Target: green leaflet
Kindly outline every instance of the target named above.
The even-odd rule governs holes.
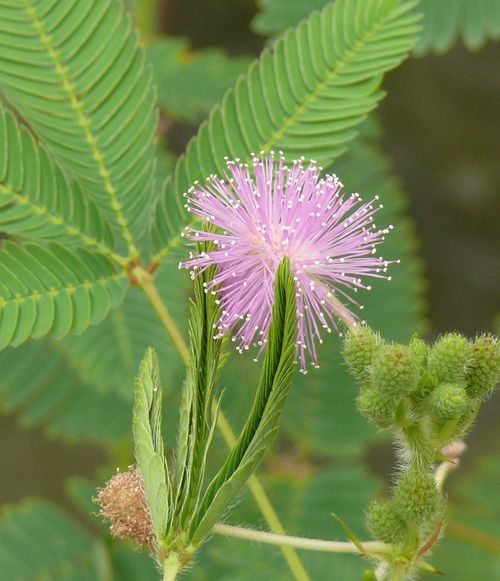
[[[16,349],[6,349],[0,353],[0,407],[3,412],[17,413],[21,423],[25,428],[42,425],[48,435],[71,441],[90,441],[99,443],[122,440],[130,436],[131,403],[118,394],[104,393],[93,385],[74,368],[60,349],[60,344],[46,340],[36,342],[29,342]]]
[[[66,243],[79,244],[96,249],[106,255],[113,255],[113,236],[111,230],[91,200],[86,199],[79,185],[75,182],[70,183],[61,169],[53,161],[47,150],[36,142],[31,132],[24,126],[20,125],[12,114],[0,104],[0,149],[2,153],[0,160],[0,230],[6,233],[32,239],[60,239]]]
[[[222,98],[226,90],[235,83],[238,77],[249,66],[249,59],[245,57],[230,57],[219,49],[210,48],[202,50],[192,50],[188,39],[180,37],[161,37],[152,41],[148,51],[148,57],[153,69],[154,80],[158,86],[158,101],[167,116],[178,120],[195,124],[201,121]]]
[[[100,322],[110,310],[121,302],[127,285],[125,274],[121,272],[105,256],[77,247],[68,250],[64,246],[54,243],[44,247],[32,244],[22,245],[6,242],[0,249],[0,350],[8,345],[17,346],[30,338],[38,339],[49,334],[58,339],[70,333],[81,334],[88,326]]]
[[[153,228],[153,241],[159,258],[179,243],[179,236],[188,219],[182,208],[182,194],[197,180],[203,180],[213,172],[224,173],[224,157],[248,159],[251,152],[282,150],[287,158],[295,159],[300,156],[316,159],[322,164],[328,164],[346,150],[346,144],[357,134],[355,129],[383,96],[380,85],[384,73],[400,64],[416,42],[420,28],[418,24],[419,16],[412,9],[416,4],[394,0],[358,0],[354,8],[351,0],[338,0],[335,4],[327,6],[321,13],[315,13],[281,38],[257,60],[253,62],[248,71],[225,96],[221,106],[214,109],[177,164],[174,177],[167,187],[159,203]]]
[[[213,409],[214,396],[220,363],[221,348],[223,340],[214,338],[214,330],[220,315],[220,308],[216,303],[217,297],[210,292],[205,292],[204,285],[212,279],[215,273],[215,267],[208,268],[194,280],[195,296],[191,306],[190,329],[191,355],[186,378],[183,387],[177,448],[177,487],[176,510],[179,514],[181,528],[187,525],[198,502],[202,491],[208,450],[211,444],[217,416]],[[204,244],[203,250],[208,251],[211,249]]]
[[[132,242],[129,228],[136,235],[145,232],[153,196],[155,133],[157,117],[154,111],[154,95],[150,72],[146,67],[143,51],[139,49],[137,35],[131,31],[130,19],[123,16],[121,3],[116,0],[61,1],[47,0],[20,0],[0,4],[0,88],[56,156],[81,183],[86,194],[90,194],[120,230],[130,248]]]
[[[162,389],[160,380],[158,360],[153,349],[148,349],[142,361],[136,383],[133,417],[133,428],[136,462],[144,481],[144,486],[149,509],[158,540],[162,538],[166,531],[170,507],[172,503],[167,463],[165,458],[161,428],[162,402]]]
[[[208,487],[190,522],[189,536],[194,547],[198,546],[210,532],[215,522],[223,516],[238,497],[249,477],[255,470],[276,436],[280,414],[290,387],[295,361],[295,352],[297,329],[297,322],[295,296],[295,285],[290,270],[289,262],[286,258],[281,264],[276,275],[275,294],[272,322],[268,336],[268,343],[264,359],[261,377],[250,414],[237,442],[221,468]]]
[[[463,40],[466,47],[470,49],[478,49],[489,39],[494,40],[500,38],[500,5],[497,0],[420,0],[420,9],[423,13],[423,33],[415,49],[415,54],[420,55],[433,51],[439,53],[447,52],[459,39]],[[330,0],[275,0],[260,0],[260,10],[253,21],[253,29],[257,32],[264,35],[273,35],[283,32],[289,27],[294,25],[314,10],[323,8]]]
[[[417,56],[430,52],[443,53],[447,51],[461,38],[466,47],[472,50],[480,48],[489,39],[493,40],[500,39],[500,3],[495,0],[420,0],[424,18],[424,31],[415,49]]]
[[[2,580],[67,579],[74,581],[90,581],[102,578],[98,560],[99,547],[86,531],[57,508],[46,501],[34,500],[9,508],[3,512],[0,522],[0,576]]]

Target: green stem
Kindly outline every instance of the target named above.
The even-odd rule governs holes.
[[[153,277],[142,268],[138,268],[133,271],[136,279],[172,340],[185,364],[189,363],[189,349],[173,318],[162,299],[154,283]],[[265,491],[257,477],[253,474],[248,481],[250,490],[261,512],[273,533],[280,534],[285,534],[284,528]],[[310,581],[310,578],[295,550],[289,546],[279,546],[296,581]],[[237,440],[228,420],[223,412],[219,410],[217,426],[229,448],[233,448]]]
[[[163,581],[175,581],[176,577],[182,566],[179,557],[176,553],[171,553],[168,557],[163,564],[164,572],[163,577]]]
[[[351,553],[360,554],[360,550],[353,542],[342,542],[291,536],[260,531],[241,527],[222,524],[217,524],[214,528],[215,533],[222,535],[254,541],[266,544],[277,545],[281,547],[286,546],[300,549],[323,552],[344,553]],[[372,555],[389,555],[392,549],[390,545],[376,541],[370,541],[361,543],[364,553],[368,553]]]
[[[135,23],[140,32],[141,38],[145,45],[149,44],[156,31],[156,25],[158,16],[157,12],[158,8],[158,0],[134,0],[133,7],[133,15]]]

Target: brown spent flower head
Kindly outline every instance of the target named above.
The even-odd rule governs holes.
[[[112,535],[123,540],[132,540],[138,548],[154,551],[157,543],[154,529],[147,504],[142,477],[138,469],[134,466],[130,466],[127,472],[119,472],[109,480],[104,488],[98,490],[98,495],[96,501],[101,507],[99,514],[110,521],[110,530]]]

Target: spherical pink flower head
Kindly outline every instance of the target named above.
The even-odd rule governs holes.
[[[388,262],[375,256],[376,246],[382,242],[389,229],[378,230],[373,223],[373,215],[379,208],[373,205],[377,198],[363,204],[358,194],[343,195],[341,182],[333,174],[320,178],[321,170],[313,160],[305,167],[302,160],[296,161],[289,168],[281,156],[277,162],[272,154],[266,158],[253,157],[252,168],[238,161],[228,161],[224,180],[212,175],[202,187],[197,182],[186,195],[188,209],[213,227],[205,229],[189,229],[189,239],[214,243],[214,249],[208,253],[190,254],[190,260],[179,266],[190,268],[192,278],[212,264],[217,266],[216,277],[207,285],[206,292],[220,293],[221,315],[217,328],[220,336],[232,330],[240,352],[255,344],[263,348],[271,321],[276,270],[285,256],[289,258],[296,286],[298,325],[297,356],[305,373],[307,352],[312,363],[317,366],[316,342],[321,343],[321,328],[331,333],[332,327],[338,331],[337,318],[350,325],[358,319],[344,303],[360,306],[348,293],[371,288],[363,283],[361,277],[385,278]]]

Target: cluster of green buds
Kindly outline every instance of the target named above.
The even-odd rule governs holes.
[[[439,338],[432,346],[415,335],[407,345],[386,342],[366,325],[358,325],[348,332],[344,344],[344,357],[350,371],[361,387],[357,400],[359,410],[368,419],[381,429],[391,431],[398,448],[400,465],[391,499],[373,502],[368,511],[367,525],[376,538],[393,546],[394,566],[410,571],[417,555],[422,554],[422,548],[430,549],[439,536],[443,521],[445,502],[435,475],[435,462],[446,459],[442,452],[443,448],[462,437],[474,422],[481,405],[493,391],[500,374],[500,346],[497,338],[490,335],[481,335],[471,341],[456,333],[449,333]]]

